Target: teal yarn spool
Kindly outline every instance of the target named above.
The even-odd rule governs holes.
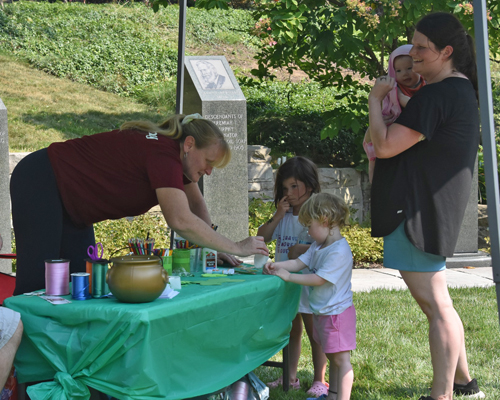
[[[96,262],[92,262],[92,298],[99,298],[108,294],[109,290],[108,286],[106,282],[106,275],[108,271],[108,260],[99,260]]]

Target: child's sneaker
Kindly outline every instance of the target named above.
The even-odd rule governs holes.
[[[454,383],[453,390],[455,395],[460,395],[468,398],[485,399],[485,394],[479,390],[477,382],[474,377],[468,384],[464,385]]]

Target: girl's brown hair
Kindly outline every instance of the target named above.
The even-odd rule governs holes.
[[[297,156],[287,160],[285,163],[280,166],[277,172],[274,189],[274,202],[277,208],[279,202],[283,196],[283,182],[290,177],[296,178],[295,179],[304,183],[307,189],[312,189],[312,193],[319,193],[321,190],[319,180],[317,166],[310,160],[301,156]]]

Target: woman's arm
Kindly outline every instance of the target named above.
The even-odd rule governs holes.
[[[262,237],[250,237],[236,243],[221,235],[216,232],[203,220],[191,211],[189,201],[186,195],[182,190],[175,188],[158,188],[156,191],[160,207],[168,225],[180,235],[192,242],[204,247],[241,256],[246,256],[254,254],[259,254],[268,255],[269,252]]]
[[[416,144],[421,139],[421,133],[418,132],[396,123],[387,127],[384,122],[382,114],[381,102],[394,85],[394,79],[389,77],[380,77],[376,82],[370,93],[368,100],[369,110],[369,122],[371,138],[378,158],[389,158],[401,153]]]

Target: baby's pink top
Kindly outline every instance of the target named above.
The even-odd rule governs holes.
[[[392,90],[387,94],[383,101],[382,108],[382,114],[385,116],[390,116],[391,118],[387,125],[389,125],[393,123],[401,113],[401,107],[398,98],[397,83]],[[413,46],[411,45],[404,45],[399,47],[391,53],[389,60],[388,71],[388,76],[389,76],[395,79],[396,78],[396,74],[394,66],[394,61],[396,57],[404,55],[408,55]]]

